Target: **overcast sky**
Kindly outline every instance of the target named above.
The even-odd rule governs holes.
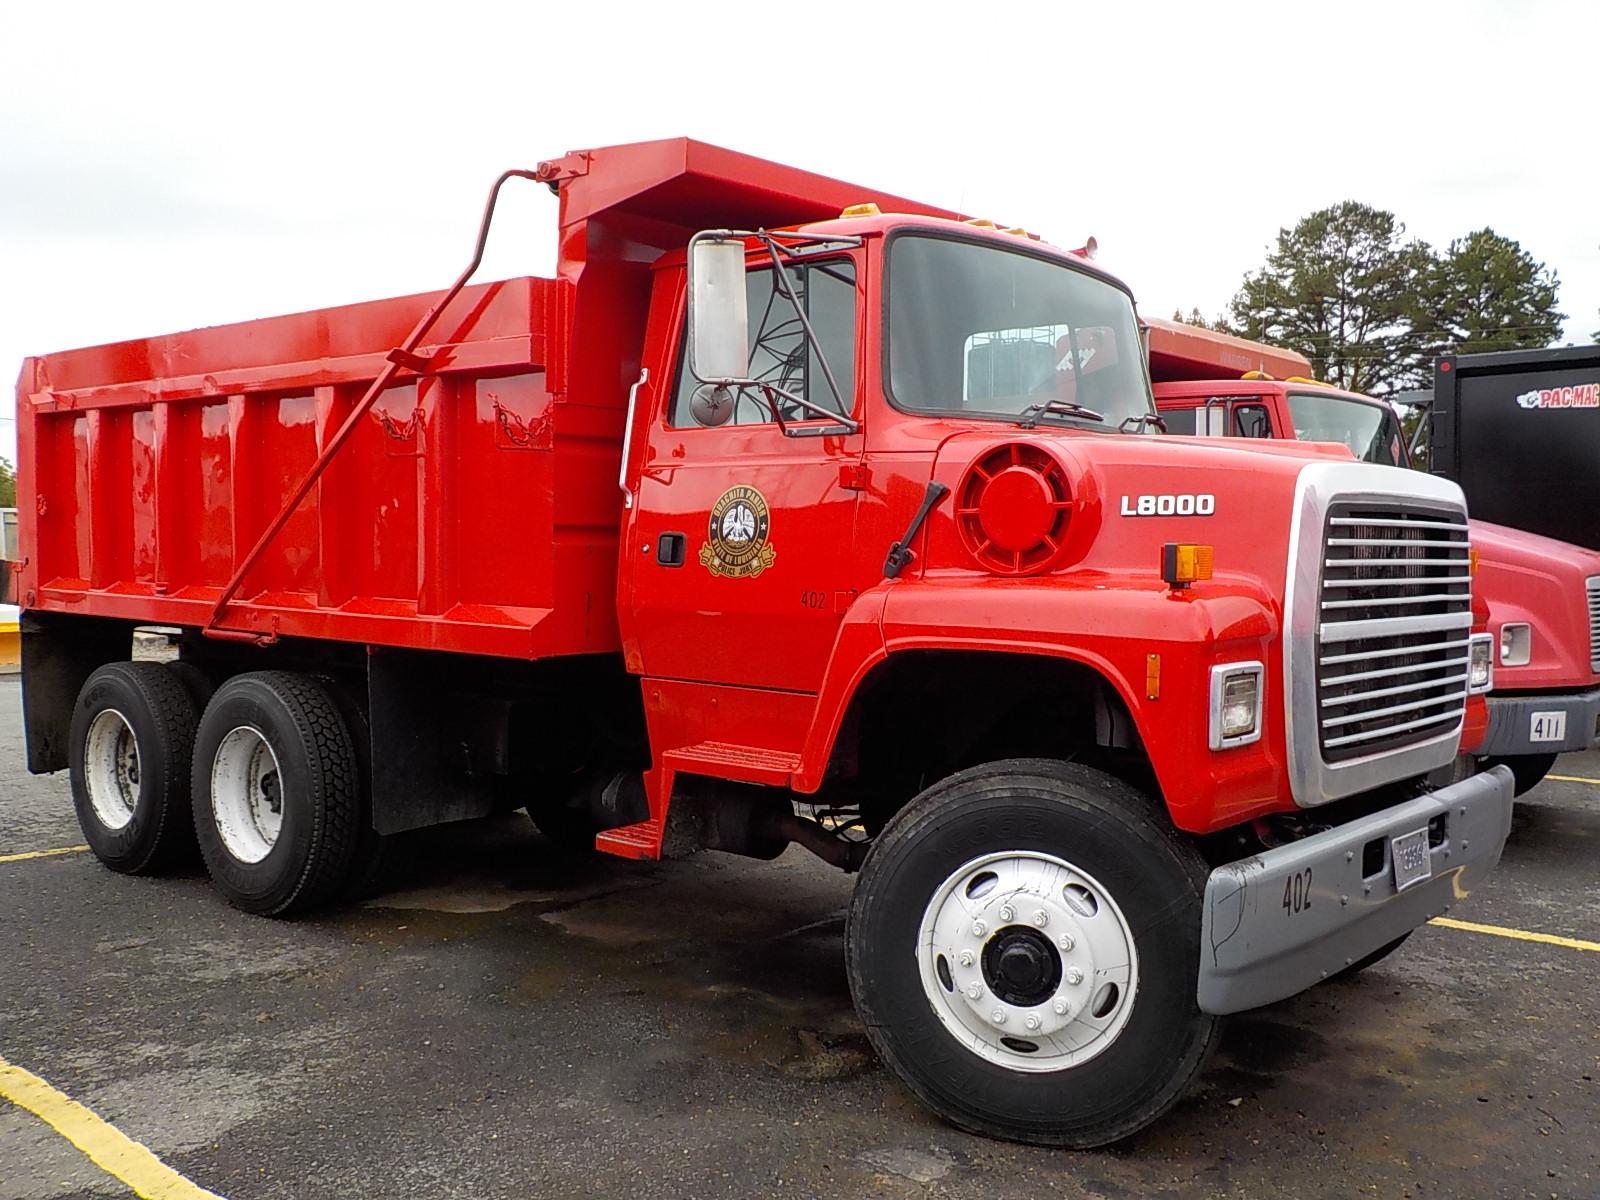
[[[1600,3],[1566,3],[1052,3],[792,6],[664,4],[432,4],[28,3],[0,0],[0,365],[6,399],[23,355],[446,285],[467,258],[484,192],[496,173],[574,149],[683,134],[1028,228],[1063,246],[1098,237],[1102,263],[1126,278],[1148,314],[1221,310],[1278,232],[1315,208],[1352,198],[1395,211],[1413,233],[1436,245],[1489,224],[1559,271],[1567,340],[1588,341],[1600,310]],[[555,198],[531,187],[506,198],[483,278],[550,273],[554,256]],[[0,423],[0,454],[13,455],[14,423]]]

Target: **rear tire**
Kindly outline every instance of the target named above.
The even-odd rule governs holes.
[[[199,712],[189,693],[166,665],[152,662],[118,662],[102,666],[89,676],[78,696],[72,718],[68,755],[71,793],[81,829],[92,852],[106,866],[126,874],[156,873],[194,859],[195,837],[189,814],[190,768]]]
[[[196,740],[193,773],[194,821],[202,853],[214,884],[234,906],[257,915],[284,915],[306,911],[332,900],[350,880],[362,837],[361,773],[351,733],[341,709],[322,680],[284,672],[260,672],[236,676],[217,690],[203,715]]]
[[[1046,760],[1011,760],[964,771],[926,790],[892,818],[871,847],[851,901],[846,928],[847,972],[858,1011],[876,1051],[915,1095],[951,1124],[979,1135],[1081,1150],[1106,1145],[1144,1128],[1177,1102],[1203,1067],[1222,1023],[1195,1006],[1206,864],[1147,798],[1112,776],[1075,764]]]

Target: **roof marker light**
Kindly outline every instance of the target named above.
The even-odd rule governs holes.
[[[881,210],[875,202],[865,202],[846,206],[839,214],[841,218],[864,217],[881,215]]]

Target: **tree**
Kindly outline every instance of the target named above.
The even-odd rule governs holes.
[[[1236,333],[1296,350],[1311,360],[1315,376],[1350,390],[1384,394],[1422,380],[1427,355],[1415,328],[1416,298],[1433,265],[1433,254],[1425,242],[1404,240],[1405,228],[1392,214],[1351,200],[1310,214],[1290,229],[1281,229],[1262,269],[1247,275],[1230,308]]]
[[[1445,254],[1435,260],[1433,270],[1418,296],[1417,326],[1425,335],[1431,355],[1547,347],[1559,337],[1564,316],[1556,307],[1559,284],[1555,272],[1538,262],[1514,241],[1485,228],[1452,241]]]
[[[1186,316],[1180,309],[1175,309],[1172,318],[1173,322],[1185,324],[1222,333],[1234,333],[1224,316],[1220,315],[1211,320],[1207,320],[1202,314],[1198,307],[1194,305]]]
[[[16,506],[16,482],[14,468],[9,460],[0,455],[0,508],[10,508]]]

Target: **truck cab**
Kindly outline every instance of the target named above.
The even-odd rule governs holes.
[[[1507,763],[1516,775],[1518,795],[1530,790],[1548,773],[1559,753],[1588,749],[1600,740],[1600,659],[1594,655],[1590,594],[1600,594],[1600,553],[1507,526],[1471,519],[1471,542],[1478,559],[1477,589],[1487,603],[1489,626],[1496,650],[1496,677],[1482,738],[1466,747],[1486,760]],[[1414,468],[1399,419],[1391,406],[1372,397],[1337,389],[1301,376],[1278,380],[1257,369],[1252,379],[1170,380],[1155,385],[1157,405],[1171,433],[1337,444],[1362,461],[1403,468]]]

